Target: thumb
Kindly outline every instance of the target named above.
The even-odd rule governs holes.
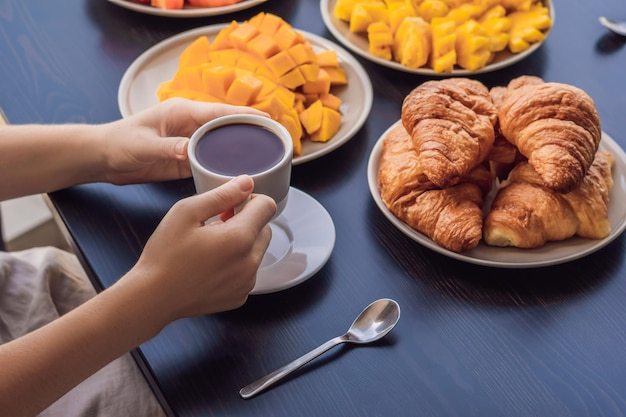
[[[183,137],[171,137],[167,138],[163,138],[162,146],[165,158],[168,159],[172,159],[183,160],[187,159],[187,151],[189,142],[189,138]]]
[[[144,141],[139,148],[140,152],[137,159],[148,161],[163,160],[187,160],[187,151],[189,140],[189,138],[175,136],[173,137],[162,137],[154,138],[152,137],[148,140]]]
[[[245,201],[248,196],[252,193],[254,183],[251,177],[247,175],[241,175],[214,189],[188,198],[189,201],[187,206],[190,212],[186,217],[191,219],[195,222],[202,224],[207,220],[224,212],[235,207]]]

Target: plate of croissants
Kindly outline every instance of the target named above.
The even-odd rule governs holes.
[[[478,81],[467,78],[453,78],[428,81],[418,86],[405,97],[402,107],[402,117],[382,134],[372,150],[368,165],[368,179],[370,191],[379,209],[403,233],[424,246],[455,259],[486,266],[508,268],[525,268],[549,266],[575,260],[601,249],[620,235],[626,227],[626,154],[614,140],[601,130],[599,117],[593,101],[585,91],[572,85],[546,81],[536,76],[521,76],[510,81],[508,85],[488,88]]]

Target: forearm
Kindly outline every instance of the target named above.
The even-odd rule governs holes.
[[[0,346],[0,409],[3,415],[19,416],[24,415],[35,415],[82,381],[113,360],[156,335],[167,322],[162,310],[161,301],[155,301],[146,286],[147,280],[140,276],[135,279],[120,282],[74,310],[42,328],[12,342]]]
[[[103,181],[104,153],[106,125],[75,125],[13,125],[0,127],[0,200],[18,197],[31,194],[49,192],[81,183]]]

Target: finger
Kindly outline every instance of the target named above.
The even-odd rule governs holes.
[[[241,175],[214,189],[188,198],[185,203],[189,208],[190,213],[189,217],[191,221],[203,223],[210,218],[230,210],[234,207],[240,204],[251,194],[254,184],[252,178],[246,175]]]
[[[239,213],[234,216],[231,220],[245,223],[244,226],[256,230],[261,230],[272,218],[276,212],[276,204],[273,199],[265,195],[259,194],[253,194],[248,202],[244,206]]]
[[[180,161],[186,160],[188,155],[187,152],[189,142],[189,138],[183,137],[165,137],[158,140],[152,140],[147,144],[152,146],[153,156],[162,159],[172,159]]]
[[[253,108],[245,106],[234,106],[236,105],[210,103],[195,101],[189,102],[190,108],[188,109],[190,117],[200,126],[209,121],[219,117],[235,114],[251,114],[269,117],[269,114]]]

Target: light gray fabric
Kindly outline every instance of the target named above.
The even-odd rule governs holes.
[[[0,344],[5,343],[40,327],[66,313],[95,295],[95,292],[76,257],[72,254],[53,247],[46,247],[8,253],[0,251]],[[103,417],[107,416],[124,417],[160,417],[165,415],[130,354],[126,354],[108,365],[82,383],[39,415],[43,417]]]

